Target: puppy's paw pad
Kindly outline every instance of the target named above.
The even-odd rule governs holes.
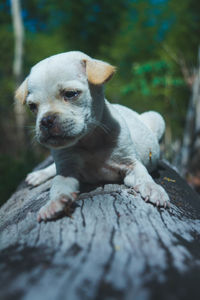
[[[38,222],[43,221],[41,220],[46,221],[54,218],[59,214],[57,213],[62,212],[65,206],[61,201],[50,201],[39,210],[38,216],[37,218]]]
[[[38,216],[37,218],[38,222],[45,221],[56,218],[60,213],[64,211],[66,206],[69,205],[76,200],[77,196],[77,193],[74,192],[68,196],[66,195],[60,195],[58,199],[53,201],[50,201],[39,210]]]
[[[139,192],[146,202],[150,202],[154,204],[158,207],[163,207],[165,208],[170,207],[169,200],[170,202],[169,197],[165,190],[159,185],[153,182],[149,182],[145,183],[142,183],[136,186],[135,189],[135,190]]]
[[[67,196],[65,195],[61,195],[60,197],[60,201],[64,203],[68,203],[73,202],[77,199],[78,195],[78,192],[75,192],[71,193],[71,194]]]

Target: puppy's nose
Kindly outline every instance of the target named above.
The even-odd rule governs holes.
[[[54,115],[48,115],[50,116],[43,117],[41,121],[41,125],[46,128],[48,129],[53,127],[55,122],[56,116]]]

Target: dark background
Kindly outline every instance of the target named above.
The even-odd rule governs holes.
[[[16,76],[13,69],[15,43],[11,10],[11,2],[0,0],[0,130],[1,134],[0,149],[0,204],[7,200],[19,183],[34,166],[48,155],[48,151],[38,145],[34,138],[34,117],[27,111],[23,112],[24,121],[23,128],[18,128],[14,106],[14,91],[19,82],[23,80],[33,65],[44,58],[57,53],[73,50],[80,50],[96,58],[107,61],[116,66],[118,71],[106,88],[106,96],[108,100],[126,105],[139,112],[150,110],[157,110],[164,116],[167,126],[163,146],[165,157],[173,162],[175,158],[181,150],[187,110],[197,64],[198,47],[200,43],[200,0],[121,0],[109,1],[81,0],[55,1],[39,0],[21,1],[21,13],[25,35],[23,46],[23,62],[20,75]],[[21,129],[22,136],[18,136]]]

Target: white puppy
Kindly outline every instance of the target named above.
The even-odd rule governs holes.
[[[37,184],[55,175],[50,192],[50,199],[46,205],[41,208],[38,214],[38,221],[54,218],[60,212],[65,208],[67,202],[74,201],[79,190],[79,182],[97,183],[104,182],[119,182],[123,180],[125,185],[132,187],[142,195],[143,199],[159,206],[168,206],[169,197],[163,188],[154,182],[148,171],[155,169],[159,156],[159,140],[164,133],[165,125],[163,119],[158,113],[151,111],[140,115],[125,107],[107,102],[104,97],[103,85],[111,78],[115,71],[114,67],[102,61],[93,59],[85,54],[77,51],[73,51],[52,56],[40,62],[33,67],[29,75],[16,92],[16,99],[27,104],[37,116],[36,123],[36,133],[38,141],[51,149],[56,164],[43,170],[29,174],[26,181],[32,184]]]

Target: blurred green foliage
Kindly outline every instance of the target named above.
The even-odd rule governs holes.
[[[181,121],[184,122],[185,118],[186,105],[189,95],[185,83],[184,79],[179,75],[174,72],[174,68],[171,63],[163,60],[155,60],[142,63],[138,63],[133,64],[131,78],[128,84],[123,85],[120,90],[121,94],[128,98],[133,95],[139,100],[134,102],[134,109],[140,112],[144,112],[144,105],[146,110],[155,110],[160,111],[164,115],[168,122],[171,122],[171,130],[174,129],[174,138],[176,138],[182,134],[182,130]],[[180,99],[185,91],[187,96]],[[125,104],[129,105],[129,101]]]
[[[117,0],[113,2],[104,0],[100,1],[92,0],[62,0],[58,1],[52,0],[21,0],[22,12],[25,30],[24,78],[27,75],[32,65],[44,58],[57,53],[73,50],[81,50],[94,57],[108,61],[117,66],[118,72],[106,88],[106,96],[111,101],[124,104],[140,112],[153,109],[162,113],[167,121],[167,129],[171,132],[173,140],[181,138],[190,91],[185,81],[180,62],[184,63],[185,68],[191,72],[196,65],[197,50],[200,40],[200,0],[184,0],[180,1],[168,0]],[[0,184],[1,202],[5,201],[20,181],[36,162],[40,160],[47,153],[32,145],[30,135],[27,133],[27,144],[23,151],[15,138],[15,121],[13,111],[13,93],[15,86],[12,69],[14,49],[14,43],[9,1],[0,0],[0,104],[1,153],[0,158],[0,168],[1,180]],[[28,125],[35,122],[29,118]]]

